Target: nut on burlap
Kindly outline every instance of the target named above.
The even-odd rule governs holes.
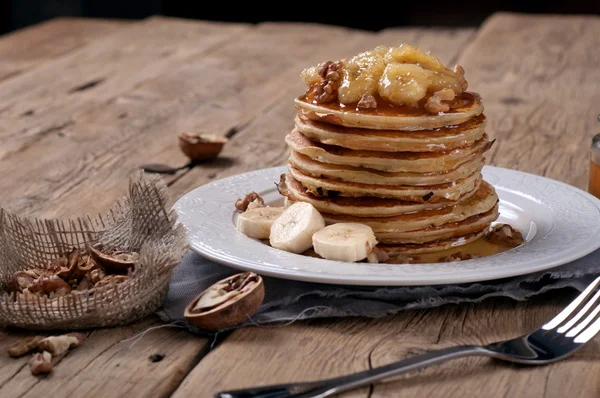
[[[64,220],[27,219],[0,208],[0,326],[11,326],[37,330],[68,329],[79,329],[123,325],[144,317],[157,309],[166,295],[172,270],[180,261],[187,248],[183,226],[177,222],[176,212],[167,210],[167,188],[161,178],[145,178],[140,174],[130,180],[127,196],[117,201],[104,215]],[[51,299],[45,296],[8,293],[8,283],[16,271],[47,266],[51,260],[66,255],[74,246],[82,250],[99,242],[105,249],[140,252],[140,257],[126,282],[97,287],[84,291],[73,291],[65,296]]]

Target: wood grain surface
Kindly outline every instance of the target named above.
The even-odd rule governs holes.
[[[111,34],[130,24],[130,22],[123,20],[104,20],[69,18],[58,18],[30,28],[25,28],[4,36],[0,38],[0,81],[18,74],[64,55],[97,39]],[[0,115],[4,108],[0,106]]]
[[[109,21],[57,20],[0,38],[0,187],[0,205],[27,216],[62,217],[102,211],[126,192],[127,178],[145,163],[163,163],[179,166],[188,162],[177,146],[177,133],[186,131],[222,134],[231,137],[220,158],[168,178],[173,201],[192,189],[212,180],[250,170],[284,164],[288,153],[283,138],[293,126],[293,98],[304,90],[298,74],[304,67],[324,60],[348,56],[379,44],[415,43],[436,53],[446,64],[463,64],[471,89],[482,95],[489,121],[489,134],[498,139],[488,157],[488,163],[549,176],[583,188],[587,180],[587,149],[597,127],[599,70],[597,49],[600,39],[599,17],[496,14],[479,29],[390,29],[376,33],[299,23],[225,24],[157,17],[131,24]],[[357,319],[307,321],[283,327],[245,328],[232,333],[211,351],[209,341],[178,329],[162,328],[150,331],[138,340],[123,341],[161,323],[153,317],[127,327],[92,331],[86,343],[64,358],[49,377],[36,378],[30,375],[24,359],[7,358],[5,347],[25,334],[12,330],[0,331],[0,397],[66,396],[210,396],[220,389],[336,376],[381,365],[426,350],[466,343],[483,343],[514,336],[538,326],[553,315],[573,294],[564,290],[519,303],[504,299],[490,299],[480,304],[453,305],[431,310],[410,311],[377,320]],[[571,360],[540,368],[508,366],[482,359],[463,359],[343,395],[349,397],[507,397],[599,397],[600,349],[595,341]],[[28,45],[29,50],[11,51]]]

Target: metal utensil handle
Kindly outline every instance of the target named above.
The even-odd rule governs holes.
[[[429,352],[380,367],[337,378],[314,382],[282,385],[277,385],[224,392],[215,394],[215,398],[285,398],[289,397],[300,398],[322,398],[357,388],[413,370],[422,368],[448,360],[469,356],[480,355],[490,355],[490,351],[480,346],[459,346]]]

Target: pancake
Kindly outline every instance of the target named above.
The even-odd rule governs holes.
[[[311,120],[305,117],[297,116],[295,120],[296,129],[311,140],[328,145],[334,145],[356,150],[364,150],[394,152],[431,152],[447,150],[467,146],[472,144],[483,136],[486,124],[486,119],[484,115],[479,115],[457,126],[449,126],[431,130],[409,131],[362,129],[339,126]]]
[[[311,193],[330,196],[361,197],[369,196],[383,198],[392,198],[407,201],[421,203],[431,202],[432,203],[445,200],[456,201],[466,193],[471,191],[480,183],[481,175],[477,172],[465,178],[455,182],[437,185],[423,186],[391,185],[384,185],[366,184],[350,182],[312,176],[305,174],[292,164],[288,167],[292,176],[297,180]]]
[[[386,217],[399,215],[433,209],[440,209],[457,203],[452,201],[441,201],[433,203],[418,203],[386,198],[364,197],[353,198],[340,196],[336,197],[318,196],[310,193],[306,189],[300,182],[296,180],[289,173],[285,175],[284,184],[279,184],[279,190],[281,194],[293,201],[303,201],[311,204],[322,213],[341,214],[364,217]],[[473,191],[466,193],[460,200],[466,199],[474,195],[479,188],[479,183]]]
[[[399,255],[417,255],[423,253],[428,253],[442,251],[465,245],[483,237],[488,232],[488,228],[486,228],[481,231],[475,233],[454,238],[421,244],[378,244],[377,247],[387,252],[390,256]]]
[[[455,168],[483,154],[493,145],[493,141],[489,141],[486,134],[472,145],[447,151],[433,152],[390,152],[353,150],[336,146],[327,145],[312,141],[295,129],[286,136],[286,142],[293,150],[320,162],[357,167],[363,167],[388,172],[410,172],[417,173],[444,172]]]
[[[377,109],[358,109],[354,106],[344,106],[336,102],[315,104],[307,100],[305,96],[295,98],[295,105],[300,114],[310,119],[342,126],[384,130],[400,130],[411,131],[432,129],[464,123],[483,112],[483,106],[479,98],[471,93],[466,92],[461,95],[462,104],[458,107],[443,113],[433,114],[426,112],[423,108],[401,107],[394,106],[384,101],[379,101]]]
[[[455,169],[443,172],[425,173],[415,173],[401,172],[393,173],[345,165],[337,165],[319,162],[297,152],[292,150],[290,155],[289,162],[304,173],[308,175],[358,183],[387,185],[392,184],[402,185],[421,186],[442,184],[449,183],[462,179],[476,172],[480,172],[484,165],[484,158],[481,156],[476,156],[472,159],[460,165]]]
[[[395,216],[385,217],[360,217],[340,214],[322,213],[327,224],[341,222],[362,223],[370,226],[375,233],[387,233],[406,232],[425,229],[463,221],[469,218],[492,210],[498,204],[498,197],[493,187],[488,183],[484,181],[476,192],[470,197],[460,202],[453,206],[448,206],[438,209],[427,210]]]
[[[498,217],[498,204],[493,209],[485,213],[476,215],[459,222],[446,224],[421,230],[401,232],[389,232],[375,233],[377,240],[382,243],[387,244],[408,244],[412,243],[419,244],[427,243],[435,241],[451,239],[460,236],[476,233],[488,228]]]

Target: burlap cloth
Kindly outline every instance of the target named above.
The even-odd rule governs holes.
[[[42,330],[61,329],[77,329],[126,324],[154,312],[166,296],[172,269],[180,262],[187,248],[183,227],[177,223],[176,213],[166,209],[168,199],[166,186],[160,177],[146,178],[140,172],[130,180],[128,195],[111,207],[104,215],[66,220],[25,219],[0,208],[0,294],[0,325]],[[67,253],[74,247],[84,250],[95,243],[99,243],[109,250],[133,251],[140,253],[140,258],[126,282],[82,291],[74,291],[62,297],[50,298],[46,296],[8,293],[8,284],[15,271],[47,266],[50,261]]]
[[[596,277],[600,274],[600,249],[585,257],[568,264],[548,270],[528,275],[486,282],[451,285],[399,287],[362,287],[331,285],[301,282],[268,277],[264,277],[265,291],[265,299],[259,311],[239,327],[255,324],[261,325],[315,318],[333,317],[379,317],[393,314],[406,309],[418,309],[436,307],[452,303],[478,302],[494,297],[506,297],[521,301],[554,289],[571,288],[581,291]],[[210,261],[190,251],[174,270],[168,294],[157,314],[166,322],[179,321],[194,333],[206,333],[186,323],[183,314],[186,304],[202,291],[217,281],[240,271]]]

